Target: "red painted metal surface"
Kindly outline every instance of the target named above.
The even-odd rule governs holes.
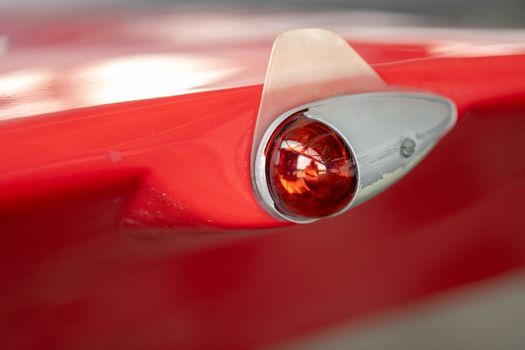
[[[75,80],[86,67],[53,59],[55,70],[38,76],[51,77],[51,87],[2,95],[0,135],[0,347],[24,349],[100,349],[245,348],[268,344],[343,321],[357,320],[448,289],[525,267],[525,225],[521,217],[525,192],[525,80],[525,53],[432,56],[423,44],[393,44],[357,41],[354,46],[390,85],[438,92],[456,101],[461,118],[457,126],[415,170],[379,197],[337,218],[306,225],[283,225],[262,211],[251,189],[249,167],[251,139],[261,90],[257,80],[262,78],[271,42],[270,38],[238,48],[232,44],[205,51],[188,44],[185,51],[220,57],[222,63],[212,68],[230,72],[210,84],[183,86],[179,95],[154,99],[139,98],[149,89],[140,89],[137,100],[105,105],[92,94],[123,75],[103,75],[101,79],[75,90]],[[22,29],[12,42],[13,55],[21,60],[39,52],[52,56],[45,46],[68,48],[71,55],[75,48],[87,46],[86,32],[80,30],[71,38],[31,41]],[[7,54],[0,79],[34,77],[42,72],[28,63],[24,69]],[[241,73],[227,70],[241,63],[246,67]],[[103,29],[110,41],[115,28]],[[39,109],[52,112],[35,116]]]

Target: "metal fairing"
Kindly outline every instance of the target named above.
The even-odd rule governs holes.
[[[425,156],[440,138],[452,128],[456,121],[456,110],[454,102],[437,95],[400,92],[386,84],[343,38],[332,32],[320,29],[311,28],[292,30],[279,35],[274,43],[267,71],[253,138],[251,161],[252,182],[256,193],[263,207],[276,218],[299,223],[309,223],[319,219],[288,214],[281,211],[271,193],[269,180],[267,176],[267,153],[272,136],[286,119],[297,112],[328,125],[344,139],[347,147],[352,151],[357,170],[357,189],[351,201],[343,208],[331,215],[337,215],[373,197],[401,178]],[[402,149],[404,142],[411,142],[415,151],[404,155]]]
[[[380,193],[410,171],[454,125],[456,121],[456,109],[452,101],[430,94],[395,92],[391,91],[366,93],[335,97],[307,104],[288,111],[275,119],[261,139],[255,162],[255,179],[257,191],[264,206],[276,217],[300,223],[308,223],[316,220],[287,216],[277,210],[268,188],[266,176],[266,157],[265,150],[271,136],[279,125],[290,116],[301,110],[305,116],[329,125],[343,137],[353,153],[357,163],[358,185],[357,191],[352,201],[336,215],[358,205]],[[406,139],[414,143],[414,152],[407,156],[402,154],[402,144]]]
[[[416,93],[389,92],[355,95],[348,98],[337,98],[312,105],[305,114],[309,117],[322,121],[333,127],[346,137],[354,152],[358,165],[360,183],[353,206],[360,204],[378,194],[402,177],[417,164],[454,125],[456,121],[456,109],[453,102],[437,95]],[[415,151],[407,156],[402,153],[403,140],[413,140]]]

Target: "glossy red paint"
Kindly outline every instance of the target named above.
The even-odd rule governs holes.
[[[82,177],[88,177],[100,187],[117,172],[127,179],[135,178],[136,186],[132,197],[123,209],[119,224],[137,227],[203,227],[244,228],[282,225],[264,212],[256,201],[251,186],[249,171],[249,160],[251,141],[260,93],[260,85],[242,88],[221,90],[158,99],[107,105],[48,114],[43,116],[6,120],[0,126],[0,137],[5,150],[0,157],[0,204],[5,212],[18,205],[25,206],[36,194],[52,199],[60,190],[70,194],[86,189]],[[389,84],[434,91],[453,99],[457,104],[461,117],[476,104],[485,103],[500,104],[522,99],[525,88],[521,78],[523,55],[490,59],[485,58],[447,59],[438,58],[420,63],[378,66],[377,71]],[[495,84],[485,84],[488,74]]]
[[[0,101],[4,119],[0,124],[0,342],[1,348],[30,349],[189,349],[245,348],[269,344],[343,321],[355,321],[448,289],[525,267],[525,224],[521,218],[525,193],[525,117],[525,54],[472,57],[431,57],[423,45],[358,42],[355,47],[390,85],[438,92],[456,101],[460,112],[460,123],[415,170],[382,195],[344,215],[309,225],[284,226],[261,210],[252,191],[249,172],[251,138],[262,86],[258,85],[222,89],[220,80],[211,90],[192,94],[191,88],[176,96],[86,107],[86,102],[75,98],[92,94],[71,91],[73,73],[60,65],[51,89]],[[247,56],[250,67],[232,80],[235,84],[261,77],[269,50],[270,39],[229,56],[233,66]],[[61,111],[19,119],[13,108],[28,105],[28,117],[40,102],[52,101],[52,96],[65,104]],[[12,47],[45,47],[48,41],[28,42],[28,37]],[[111,38],[117,30],[111,26],[103,31]],[[63,39],[66,47],[85,45]]]
[[[1,202],[5,211],[20,204],[26,193],[30,197],[38,193],[42,196],[55,197],[58,190],[72,193],[85,190],[84,182],[78,180],[85,176],[91,179],[93,187],[102,186],[117,174],[136,183],[133,197],[122,209],[121,224],[137,227],[193,226],[216,227],[258,227],[276,222],[260,208],[251,189],[248,162],[251,144],[250,135],[255,120],[259,89],[251,88],[202,93],[158,100],[127,103],[58,113],[41,117],[6,121],[0,126],[4,145],[26,140],[24,147],[10,147],[10,152],[2,153],[0,162]]]

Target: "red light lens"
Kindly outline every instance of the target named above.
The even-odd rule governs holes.
[[[334,214],[344,208],[351,200],[355,193],[357,181],[355,162],[349,149],[342,138],[329,127],[322,123],[308,118],[299,112],[286,120],[273,134],[266,150],[267,159],[266,168],[266,176],[270,191],[278,210],[288,216],[307,218],[318,218]]]

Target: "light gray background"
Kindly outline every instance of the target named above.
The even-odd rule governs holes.
[[[0,10],[12,7],[24,7],[37,10],[37,8],[56,8],[117,6],[141,10],[167,5],[177,5],[194,6],[206,9],[211,8],[222,8],[230,6],[269,9],[284,9],[297,11],[323,9],[327,10],[332,9],[368,10],[422,14],[440,18],[445,25],[452,25],[486,27],[525,27],[525,0],[345,0],[208,0],[0,0]]]

